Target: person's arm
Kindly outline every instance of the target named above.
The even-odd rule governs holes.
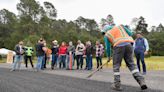
[[[104,36],[105,46],[108,59],[111,57],[111,44],[106,36]]]
[[[149,50],[149,46],[148,42],[146,38],[144,38],[144,44],[146,49],[145,53],[146,52],[145,54],[147,54]]]
[[[136,39],[133,44],[133,49],[135,49],[136,43]]]
[[[132,30],[124,26],[123,27],[128,35],[131,36],[133,35]]]

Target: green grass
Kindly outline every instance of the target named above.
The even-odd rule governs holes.
[[[145,60],[147,67],[148,70],[164,70],[164,56],[152,56],[148,58],[145,58]],[[104,66],[106,68],[112,68],[112,60],[108,65]],[[96,67],[96,60],[94,57],[93,62],[93,66]],[[123,60],[122,64],[122,68],[126,68],[125,62]],[[2,59],[1,61],[0,59],[0,63],[5,63],[6,61],[6,59]],[[104,64],[107,60],[107,58],[103,58],[103,62]],[[36,61],[36,58],[33,60],[35,64]],[[134,60],[136,63],[135,57]],[[84,59],[84,63],[85,65],[85,61]]]
[[[148,70],[164,70],[164,56],[152,56],[148,58],[145,58],[145,62]],[[104,66],[107,68],[111,68],[112,66],[112,60],[109,64],[108,62],[108,65]],[[122,61],[122,68],[126,68],[126,65],[124,61]],[[107,60],[105,57],[103,60],[103,62],[104,64]],[[134,57],[134,61],[136,64],[136,60]],[[96,62],[94,62],[94,65],[96,65]],[[94,59],[94,61],[95,61],[95,60]]]

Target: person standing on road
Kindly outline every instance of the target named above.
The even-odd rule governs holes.
[[[84,44],[82,43],[81,42],[79,39],[77,43],[79,44],[76,46],[76,53],[75,51],[76,57],[77,61],[76,59],[77,63],[77,71],[79,68],[79,66],[82,70],[83,68],[83,56],[85,48]]]
[[[41,70],[42,66],[42,64],[46,50],[45,46],[44,45],[44,40],[41,38],[38,42],[36,46],[37,60],[37,62],[36,67],[37,71]]]
[[[15,71],[16,69],[20,70],[21,64],[23,60],[23,56],[24,52],[23,47],[23,41],[20,41],[19,44],[16,45],[15,48],[16,55],[15,56],[13,65],[11,71]]]
[[[69,70],[73,70],[72,69],[74,62],[74,58],[75,48],[71,40],[69,43],[69,47],[68,45],[67,50],[66,63],[67,67],[65,67]],[[71,60],[71,61],[70,62],[70,60]]]
[[[86,59],[86,70],[91,70],[92,68],[92,58],[93,52],[93,48],[90,41],[87,41],[86,45],[85,49],[86,47],[85,51]]]
[[[97,68],[100,68],[98,67],[102,65],[102,57],[104,53],[104,46],[102,44],[101,45],[99,41],[96,41],[96,47],[95,45],[96,49],[96,58],[97,64]]]
[[[133,56],[133,46],[131,45],[134,41],[132,37],[131,38],[132,33],[131,33],[130,29],[129,29],[122,25],[116,26],[110,24],[112,21],[113,23],[113,17],[110,15],[107,16],[107,21],[110,23],[104,27],[103,28],[102,32],[104,36],[104,39],[107,50],[108,56],[108,61],[110,61],[111,54],[110,49],[111,51],[111,46],[113,46],[113,66],[114,78],[114,82],[111,86],[112,89],[115,90],[120,91],[122,90],[120,76],[120,70],[122,59],[124,58],[126,64],[131,72],[132,72],[133,76],[135,79],[139,84],[142,90],[143,90],[147,89],[147,85],[146,85],[144,77],[141,75],[138,69],[134,63]]]
[[[55,65],[56,66],[57,66],[57,62],[58,56],[59,46],[57,40],[54,40],[52,43],[52,49],[51,47],[52,53],[52,58],[51,69],[53,70]]]
[[[147,39],[143,37],[139,32],[136,36],[137,36],[136,40],[135,41],[133,47],[134,45],[134,52],[136,57],[137,63],[137,64],[139,71],[141,71],[140,64],[140,60],[141,60],[143,72],[143,75],[147,74],[146,73],[146,66],[144,58],[144,56],[148,54],[149,49],[149,45]]]
[[[32,47],[28,45],[24,47],[25,55],[25,67],[28,68],[28,58],[30,61],[32,69],[33,68],[34,68],[32,60],[32,55],[34,50],[33,47]]]
[[[66,57],[67,47],[65,42],[62,42],[61,46],[59,48],[59,58],[58,59],[59,63],[59,67],[60,69],[63,68],[63,69],[66,68]],[[64,67],[61,67],[62,66]]]

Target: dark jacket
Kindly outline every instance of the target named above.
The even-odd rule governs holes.
[[[16,52],[16,55],[23,55],[24,54],[24,47],[22,46],[22,48],[20,48],[20,46],[18,45],[15,46],[15,52]],[[20,49],[21,49],[21,50]]]
[[[52,49],[51,47],[52,53],[53,54],[57,55],[59,50],[59,46],[57,45],[53,45]]]
[[[92,55],[94,50],[93,47],[94,46],[86,46],[86,47],[85,55],[89,56],[87,55]]]

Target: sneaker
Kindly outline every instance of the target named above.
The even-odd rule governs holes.
[[[15,70],[15,69],[11,69],[10,72],[16,71]]]
[[[123,90],[121,86],[117,86],[114,84],[112,84],[111,87],[112,90],[121,91]]]

